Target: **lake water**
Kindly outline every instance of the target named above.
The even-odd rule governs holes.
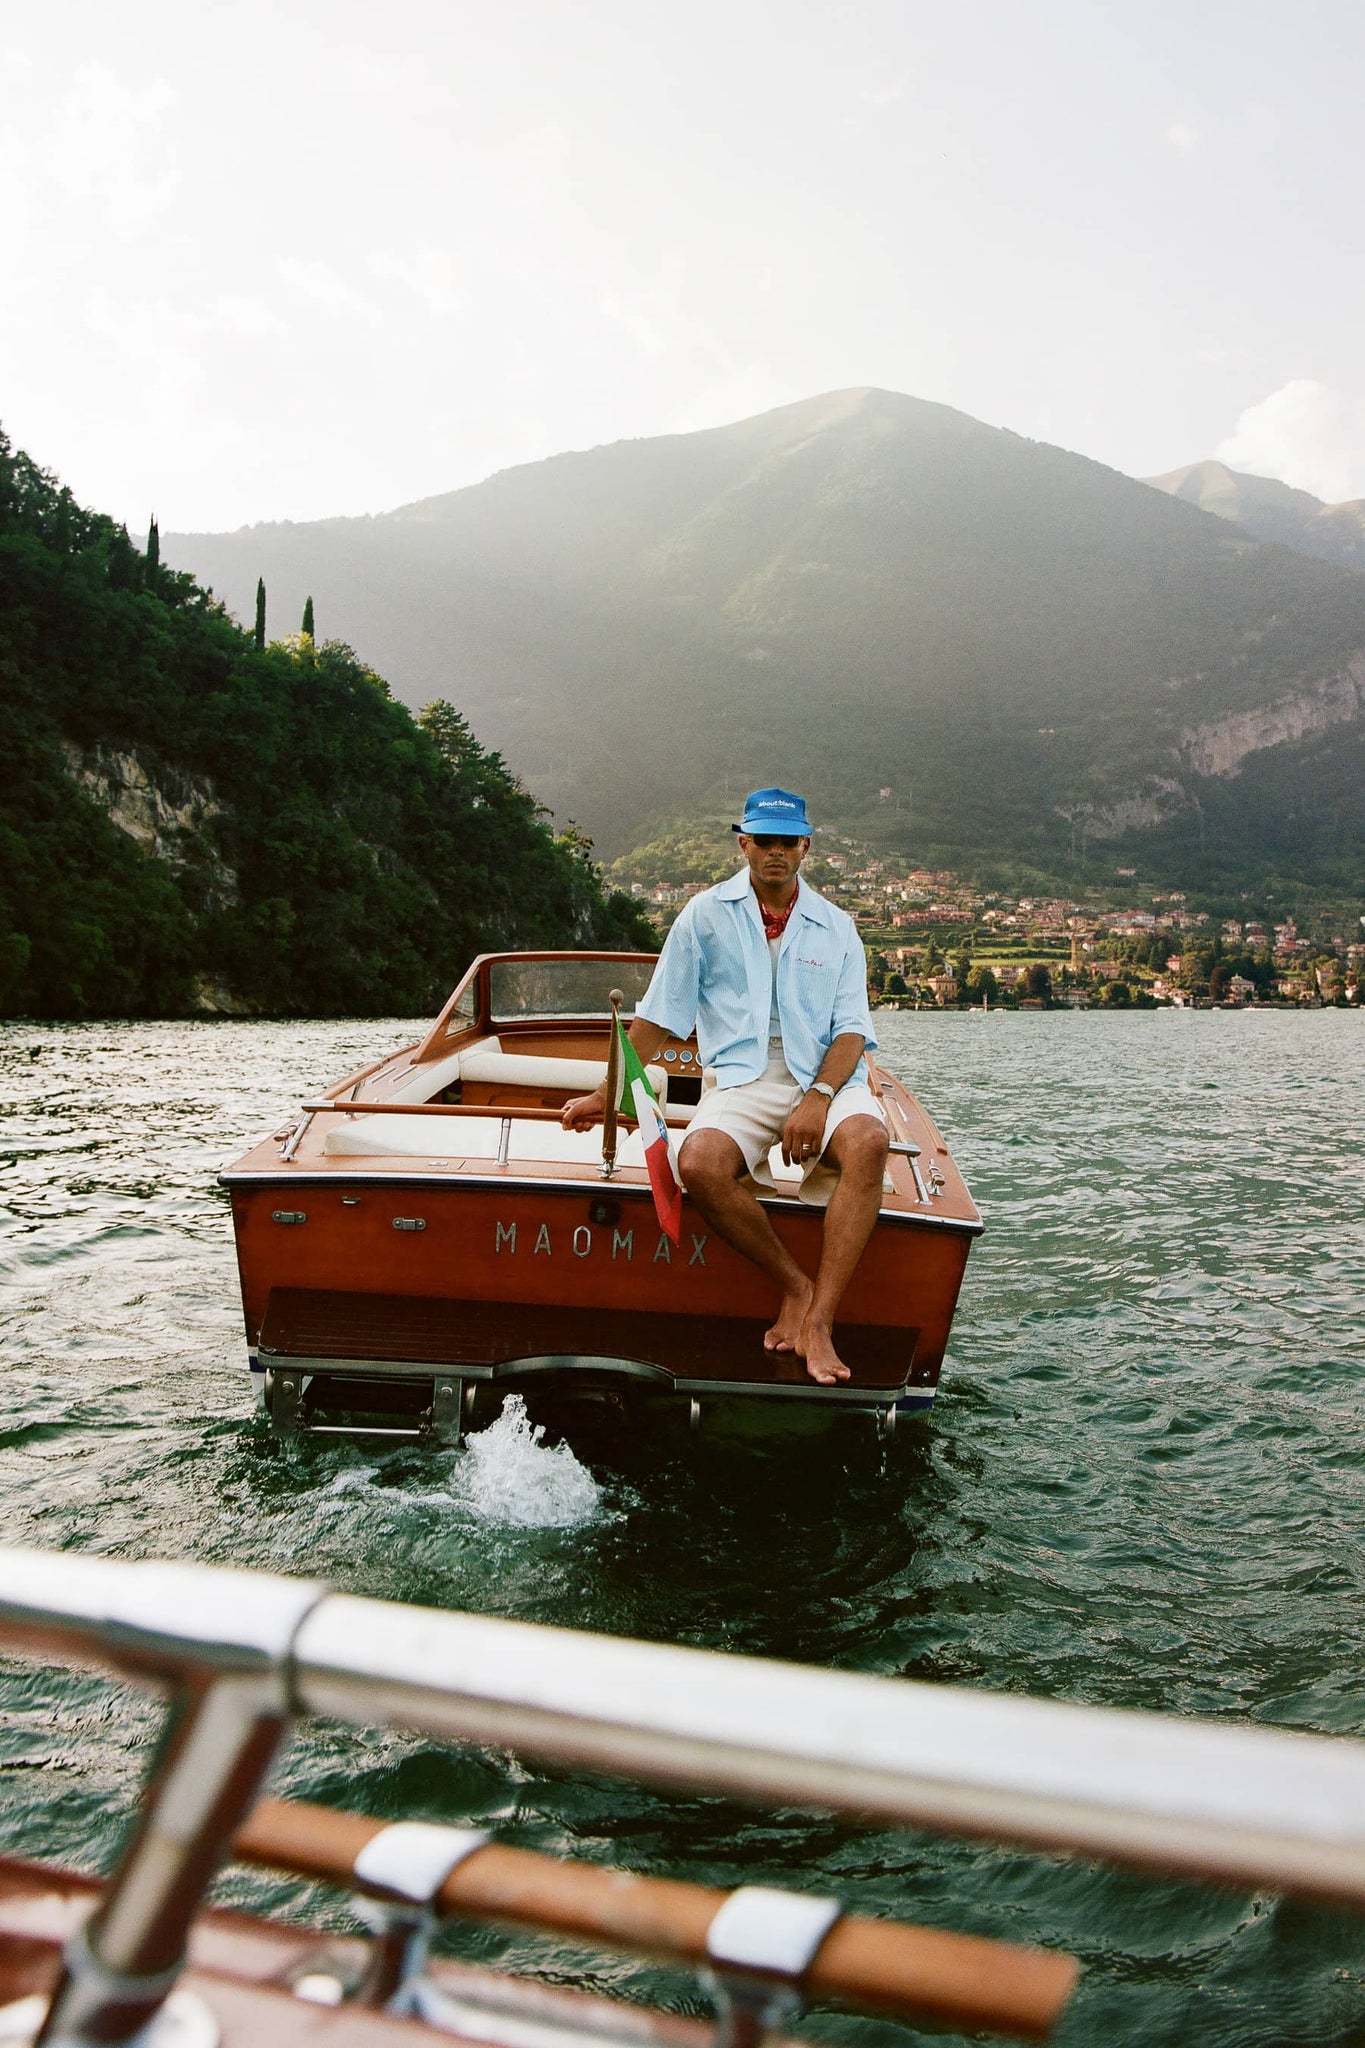
[[[316,1085],[413,1035],[401,1021],[0,1028],[1,1534],[8,1541],[134,1557],[178,1556],[317,1574],[359,1593],[925,1679],[1363,1735],[1365,1415],[1365,1018],[1328,1010],[1309,1014],[886,1015],[884,1053],[943,1125],[988,1222],[972,1258],[936,1412],[904,1433],[884,1467],[864,1444],[636,1451],[626,1470],[536,1446],[512,1418],[462,1453],[277,1444],[251,1413],[226,1205],[215,1168]],[[863,1909],[1074,1950],[1087,1974],[1058,2039],[1065,2044],[1339,2043],[1365,2041],[1365,1923],[1344,1915],[1016,1854],[548,1772],[403,1736],[314,1726],[298,1733],[278,1775],[281,1790],[372,1811],[496,1825],[506,1840],[716,1883],[759,1879],[833,1890]],[[144,1765],[152,1708],[96,1680],[29,1670],[4,1678],[3,1836],[10,1849],[105,1866]],[[491,1930],[454,1929],[453,1951],[698,2007],[691,1983]],[[321,1911],[326,1901],[232,1874],[223,1895]],[[906,2039],[890,2026],[813,2016],[804,2031],[841,2042]]]

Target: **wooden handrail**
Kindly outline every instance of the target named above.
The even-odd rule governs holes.
[[[365,1102],[338,1101],[328,1098],[300,1104],[300,1114],[336,1113],[342,1115],[421,1115],[437,1117],[480,1117],[496,1120],[506,1118],[522,1121],[561,1121],[561,1109],[527,1105],[489,1104],[449,1104]],[[636,1128],[636,1119],[624,1110],[618,1110],[618,1120]],[[685,1127],[684,1123],[675,1119],[671,1128]],[[669,1121],[665,1106],[665,1123]]]
[[[330,1098],[302,1103],[301,1110],[308,1113],[336,1112],[348,1116],[354,1114],[419,1115],[447,1117],[480,1117],[496,1119],[507,1117],[523,1120],[561,1120],[561,1110],[544,1106],[487,1104],[447,1104],[371,1101],[341,1102]]]
[[[1079,1965],[1067,1955],[848,1914],[837,1922],[818,1950],[805,1981],[811,1998],[895,2016],[899,2020],[1043,2039],[1050,2033],[1075,1987]],[[729,1894],[703,1886],[559,1859],[491,1842],[459,1864],[444,1882],[435,1902],[440,1913],[530,1926],[586,1943],[618,1947],[668,1960],[706,1967],[708,1927]],[[240,1861],[353,1888],[355,1857],[388,1823],[302,1803],[269,1800],[259,1803],[232,1842],[233,1855]]]

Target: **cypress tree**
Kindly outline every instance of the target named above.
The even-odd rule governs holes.
[[[147,587],[154,590],[157,586],[159,574],[159,529],[155,515],[152,515],[149,527],[146,551],[146,577]]]
[[[311,594],[306,599],[303,612],[301,630],[310,640],[314,638],[314,604]]]
[[[263,578],[258,578],[255,615],[254,640],[257,651],[263,651],[265,646],[266,606],[266,594]]]

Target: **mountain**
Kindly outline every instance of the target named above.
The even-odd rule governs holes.
[[[1236,471],[1209,459],[1145,481],[1152,487],[1234,523],[1260,541],[1280,545],[1344,568],[1365,572],[1365,499],[1331,504],[1277,480]]]
[[[553,835],[533,799],[450,706],[434,706],[416,722],[350,648],[300,635],[260,650],[193,581],[158,562],[155,525],[144,556],[113,521],[88,512],[0,434],[0,713],[5,739],[0,787],[0,1014],[66,1017],[203,1013],[384,1014],[431,1012],[482,945],[650,944],[652,935],[624,895],[607,900],[580,841]]]
[[[1092,840],[1141,846],[1143,861],[1196,862],[1237,877],[1253,868],[1354,876],[1365,840],[1360,748],[1365,729],[1365,579],[1250,538],[1225,521],[1084,458],[899,394],[863,389],[832,393],[712,431],[619,443],[524,466],[383,516],[168,538],[165,552],[247,614],[259,574],[290,618],[312,591],[323,627],[369,648],[408,702],[447,695],[549,803],[618,854],[683,820],[725,825],[746,785],[778,781],[806,790],[821,817],[926,858],[1020,861],[1057,875],[1083,863]]]

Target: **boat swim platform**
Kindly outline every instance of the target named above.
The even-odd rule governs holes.
[[[442,1299],[277,1287],[271,1290],[258,1345],[259,1368],[376,1376],[430,1376],[507,1381],[571,1369],[612,1374],[688,1397],[714,1391],[782,1397],[783,1392],[807,1394],[813,1386],[798,1355],[765,1350],[763,1319],[584,1307]],[[929,1404],[933,1387],[914,1388],[916,1329],[903,1326],[840,1324],[839,1342],[854,1377],[847,1385],[820,1389],[822,1397],[865,1405],[919,1395],[915,1405]]]

